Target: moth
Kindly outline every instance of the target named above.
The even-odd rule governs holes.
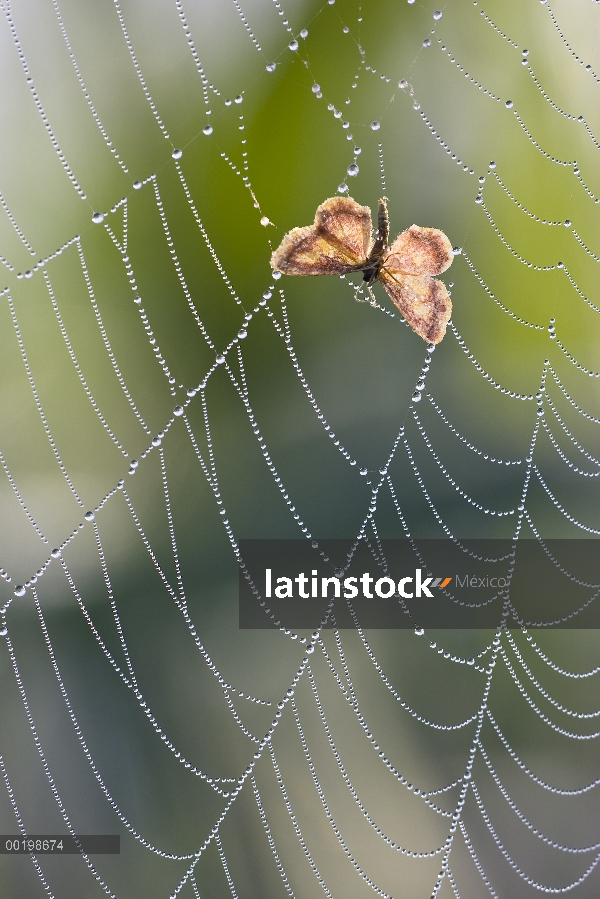
[[[359,204],[350,197],[333,197],[326,200],[317,208],[313,225],[291,229],[271,257],[271,267],[287,275],[339,275],[360,271],[368,289],[378,280],[404,318],[416,333],[429,343],[436,344],[442,340],[452,311],[452,304],[445,285],[435,277],[448,269],[453,260],[452,246],[444,233],[438,229],[413,225],[402,233],[388,246],[390,228],[386,199],[379,199],[377,231],[374,236],[370,209]]]

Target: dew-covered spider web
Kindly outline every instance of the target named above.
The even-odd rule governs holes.
[[[409,630],[295,630],[276,626],[263,596],[264,630],[238,629],[237,591],[243,538],[343,539],[377,548],[381,539],[509,540],[594,539],[600,535],[600,291],[600,5],[592,0],[418,2],[351,0],[0,0],[2,52],[0,203],[1,318],[0,393],[2,667],[0,831],[4,834],[120,834],[120,855],[0,854],[2,899],[83,897],[233,899],[408,897],[529,897],[542,893],[594,898],[600,890],[598,643],[593,629]],[[377,210],[378,197],[387,196],[393,236],[413,223],[443,229],[456,249],[445,279],[455,308],[445,339],[433,349],[412,332],[376,284],[373,302],[357,277],[275,278],[269,256],[289,228],[311,224],[317,205],[339,193]],[[592,603],[600,588],[547,552],[553,566]]]

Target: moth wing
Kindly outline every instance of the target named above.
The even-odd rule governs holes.
[[[359,204],[350,197],[335,197],[328,199],[317,208],[314,225],[292,229],[271,256],[271,268],[292,275],[343,274],[358,270],[365,264],[372,242],[372,225],[370,209]]]
[[[443,282],[426,275],[395,275],[382,267],[379,278],[387,293],[412,329],[428,343],[437,344],[443,339],[447,324],[451,317],[452,309],[451,299]]]
[[[413,225],[408,229],[401,233],[391,245],[384,260],[384,265],[388,271],[410,275],[427,275],[434,276],[442,273],[450,266],[453,260],[452,246],[444,233],[438,229],[421,227]]]

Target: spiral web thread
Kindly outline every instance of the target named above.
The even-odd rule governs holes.
[[[244,359],[257,322],[266,322],[281,342],[314,414],[347,466],[368,484],[370,494],[356,538],[378,542],[378,503],[392,502],[405,536],[411,537],[403,500],[403,485],[393,474],[396,458],[403,453],[433,519],[445,537],[460,540],[440,511],[419,460],[428,455],[452,490],[479,516],[505,520],[515,541],[525,532],[543,543],[544,527],[527,502],[534,484],[545,493],[548,513],[569,522],[569,536],[599,536],[600,519],[560,498],[537,457],[545,435],[558,460],[593,490],[600,472],[596,435],[600,418],[590,405],[588,386],[600,373],[573,350],[553,318],[532,320],[518,314],[519,303],[488,285],[473,260],[467,233],[451,270],[462,269],[473,294],[496,305],[523,333],[546,341],[547,353],[536,390],[514,390],[483,365],[454,323],[445,337],[464,353],[474,373],[510,402],[531,408],[530,442],[519,459],[487,454],[453,424],[452,415],[427,387],[427,376],[437,360],[428,347],[406,415],[378,470],[370,470],[346,447],[320,408],[318,392],[302,369],[287,312],[285,284],[274,276],[248,307],[243,285],[230,276],[211,238],[210,216],[187,178],[184,151],[173,144],[128,25],[128,5],[114,0],[112,11],[145,102],[166,142],[163,167],[134,181],[127,196],[90,213],[95,231],[102,228],[131,288],[138,320],[171,392],[172,411],[158,428],[145,417],[119,362],[88,265],[86,235],[74,235],[39,260],[1,188],[1,207],[23,246],[35,260],[24,272],[3,255],[5,269],[33,285],[43,283],[80,386],[107,436],[124,461],[123,476],[89,509],[65,460],[36,383],[12,285],[2,290],[31,394],[55,461],[81,514],[54,547],[29,509],[5,456],[0,456],[5,476],[32,531],[45,546],[46,561],[21,584],[15,584],[9,559],[0,572],[6,584],[2,636],[36,751],[65,829],[75,834],[67,802],[61,796],[31,707],[11,631],[11,613],[25,597],[31,599],[74,735],[119,830],[128,832],[146,852],[178,867],[169,896],[203,896],[203,859],[212,850],[222,865],[222,895],[243,896],[248,892],[230,865],[223,827],[242,796],[251,795],[283,896],[341,895],[333,873],[318,860],[318,847],[295,804],[291,782],[280,762],[277,734],[281,721],[294,726],[315,798],[354,879],[353,895],[406,896],[392,876],[383,883],[330,801],[303,720],[303,709],[310,699],[339,776],[363,820],[390,853],[420,863],[433,858],[439,873],[430,875],[430,895],[460,895],[469,865],[479,895],[596,894],[600,841],[575,846],[552,837],[552,813],[541,822],[529,818],[494,766],[489,745],[499,746],[528,781],[544,792],[575,804],[600,787],[600,778],[571,787],[545,781],[512,747],[487,700],[500,669],[507,674],[541,726],[560,737],[564,753],[572,743],[597,739],[599,711],[580,713],[574,688],[566,704],[556,699],[531,668],[536,659],[573,688],[598,676],[600,668],[573,672],[559,665],[541,637],[501,630],[471,659],[432,641],[427,649],[451,666],[466,666],[479,685],[479,701],[464,719],[445,723],[431,719],[405,700],[357,623],[361,651],[373,666],[383,689],[426,731],[469,733],[461,775],[436,790],[413,784],[393,761],[394,747],[382,745],[371,728],[342,633],[305,637],[283,628],[281,636],[299,651],[297,672],[280,695],[254,697],[222,675],[195,626],[186,595],[186,572],[179,555],[166,448],[175,429],[184,435],[210,492],[233,555],[243,568],[235,525],[230,519],[211,413],[211,381],[224,371],[299,536],[312,540],[310,512],[286,486],[262,432]],[[541,229],[560,230],[580,248],[580,271],[600,262],[600,247],[580,235],[581,226],[566,210],[561,220],[547,220],[521,202],[507,171],[493,161],[484,172],[454,151],[451,132],[443,135],[419,94],[417,73],[434,65],[444,78],[457,71],[505,117],[513,116],[523,136],[552,167],[564,168],[594,215],[600,194],[595,172],[536,136],[536,116],[518,108],[493,81],[479,82],[445,36],[444,24],[456,15],[493,47],[502,45],[538,91],[537,102],[586,135],[593,150],[600,150],[599,136],[585,117],[556,103],[537,71],[535,58],[497,24],[492,12],[470,3],[448,3],[440,13],[425,9],[431,29],[397,73],[381,71],[359,40],[370,10],[329,0],[305,26],[296,28],[297,10],[274,1],[280,52],[272,60],[264,54],[260,28],[243,2],[231,3],[269,79],[291,52],[304,61],[307,91],[355,146],[330,192],[347,193],[365,158],[351,129],[357,126],[376,132],[375,158],[385,193],[385,166],[394,164],[384,122],[353,123],[351,92],[362,79],[377,79],[388,101],[412,105],[415,127],[424,128],[422,139],[455,162],[475,203],[474,221],[493,230],[499,253],[505,250],[540,279],[555,271],[573,302],[597,316],[599,299],[580,286],[579,272],[558,259],[550,263],[528,257],[527,246],[495,224],[500,197]],[[177,854],[163,849],[144,834],[144,823],[129,818],[93,755],[66,685],[44,611],[44,582],[59,569],[65,588],[78,606],[104,661],[133,696],[156,734],[181,765],[220,799],[220,809],[194,852]],[[186,758],[152,711],[136,673],[104,549],[103,509],[122,502],[167,596],[176,605],[190,639],[222,691],[224,707],[246,738],[248,765],[234,777],[221,777]],[[161,327],[144,308],[136,259],[127,246],[133,196],[145,194],[154,207],[182,294],[211,360],[198,384],[181,385],[173,374],[177,363],[161,350]],[[341,737],[328,720],[322,685],[332,685],[346,704],[371,749],[372,765],[388,768],[398,793],[411,792],[443,826],[444,838],[422,850],[398,843],[369,810],[369,802],[353,784]],[[92,391],[65,322],[53,274],[60,256],[77,260],[101,340],[132,420],[145,435],[146,447],[136,458]],[[194,141],[217,141],[222,107],[239,122],[237,156],[220,150],[221,161],[245,187],[257,212],[257,229],[270,227],[252,183],[252,139],[246,136],[244,110],[255,88],[251,81],[231,100],[209,80],[184,2],[162,0],[185,37],[205,114]],[[167,172],[175,177],[229,304],[238,307],[238,329],[223,346],[203,321],[203,297],[189,286],[185,263],[180,260],[162,184]],[[517,477],[521,487],[496,506],[480,500],[452,469],[452,457],[436,449],[423,410],[435,414],[456,446]],[[314,81],[310,63],[310,38],[325,17],[333,18],[340,39],[331,52],[359,60],[345,107],[336,108],[325,80]],[[4,22],[33,102],[68,182],[82,201],[99,186],[83,184],[68,161],[44,106],[44,85],[36,85],[20,33],[23,7],[0,0]],[[173,570],[162,564],[127,483],[156,457],[172,552]],[[117,639],[118,657],[96,623],[68,561],[89,531],[97,553]],[[527,859],[513,858],[483,797],[481,781],[495,784],[507,809],[553,855],[545,874],[531,874]],[[93,99],[93,91],[59,0],[51,0],[67,58],[90,115],[117,168],[132,179],[135,174],[125,151],[114,144]],[[598,88],[598,64],[583,57],[561,27],[560,14],[545,3],[531,5],[531,15],[550,31],[557,65],[582,67],[589,79],[588,104],[592,109]],[[304,862],[311,893],[291,874],[260,782],[273,776]],[[5,787],[19,830],[32,832],[32,822],[23,819],[10,767],[0,758]],[[82,857],[99,893],[119,898],[99,860]],[[42,857],[31,856],[42,888],[48,896],[60,895]],[[247,704],[267,710],[272,722],[259,734],[247,721]],[[591,0],[580,0],[580,13],[596,27],[600,11]],[[491,841],[505,868],[482,861],[481,847]],[[565,856],[575,857],[575,867],[560,868]],[[600,584],[588,584],[591,600],[597,596]],[[467,804],[480,813],[466,821]],[[398,324],[398,315],[378,307]],[[458,851],[465,859],[454,870]],[[580,437],[580,419],[589,426]]]

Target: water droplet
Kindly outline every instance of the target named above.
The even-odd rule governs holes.
[[[216,360],[215,360],[218,365],[224,364],[225,362],[225,356],[221,354],[219,355],[217,355]]]
[[[354,148],[354,155],[356,156],[360,155],[362,151],[360,147],[356,146]]]
[[[276,68],[276,64],[275,62],[271,62],[266,65],[266,71],[270,73],[274,72]]]
[[[427,48],[431,47],[431,40],[428,38],[426,38],[423,42],[422,46],[425,48]]]
[[[95,520],[95,515],[93,511],[89,510],[85,512],[84,517],[86,521],[90,522]]]
[[[92,215],[92,222],[96,224],[101,224],[104,220],[104,215],[100,212],[94,212]]]
[[[211,135],[213,132],[213,127],[210,125],[206,125],[203,129],[203,134],[207,136]]]
[[[314,653],[314,646],[310,643],[306,645],[305,651],[307,654],[311,654]]]
[[[58,548],[53,548],[50,553],[50,554],[53,559],[57,559],[61,557],[61,550]]]
[[[173,412],[176,417],[182,417],[184,413],[184,409],[182,405],[179,404],[174,407]]]
[[[33,275],[33,273],[31,270],[27,270],[24,274],[24,275],[26,279],[30,279]]]
[[[365,468],[361,468],[359,471],[360,475],[362,476],[366,476],[368,472],[369,471]]]
[[[359,172],[359,168],[357,164],[353,163],[348,166],[347,173],[349,176],[353,177],[357,176]]]
[[[421,392],[415,391],[416,392],[412,395],[411,400],[414,402],[420,402],[422,398]]]
[[[343,194],[348,192],[348,186],[346,183],[342,182],[338,187],[337,192]]]
[[[136,470],[139,464],[138,460],[134,459],[133,458],[130,462],[130,468]]]
[[[442,14],[443,15],[441,10],[436,10],[433,12],[433,16],[434,20],[438,21],[442,18]]]
[[[522,51],[522,55],[526,57],[527,56],[528,56],[530,51],[527,49],[523,49]]]
[[[571,220],[566,219],[564,223],[567,228],[570,228],[572,224]]]
[[[376,131],[380,129],[380,122],[378,121],[373,121],[370,126],[372,130]]]
[[[224,101],[226,106],[229,107],[232,105],[232,101],[231,99],[227,99]]]
[[[509,108],[507,109],[513,108],[513,104],[514,105],[512,100],[507,100],[505,103],[506,108]]]
[[[154,437],[151,442],[153,447],[158,447],[160,446],[162,442],[160,438],[156,437]]]
[[[234,102],[239,105],[240,104],[243,102],[243,95],[239,95],[235,97]]]
[[[315,83],[314,83],[311,88],[312,92],[316,94],[320,93],[320,91],[321,89],[319,84]]]
[[[6,626],[5,625],[1,627],[0,628],[0,636],[6,636],[8,632],[8,630]]]
[[[415,0],[407,0],[407,1],[409,5],[413,5],[415,2]]]
[[[408,86],[408,81],[405,79],[401,79],[398,83],[398,87],[403,90],[407,88]]]
[[[237,335],[239,339],[245,339],[247,336],[247,332],[245,329],[241,329],[238,333],[238,335]]]
[[[268,217],[266,216],[262,216],[260,220],[260,224],[265,227],[269,225],[270,221]]]
[[[424,628],[420,626],[419,626],[415,628],[415,635],[419,636],[423,636],[424,634]]]
[[[348,26],[344,26],[343,28],[343,32],[344,34],[348,34],[350,30]]]
[[[459,246],[457,246],[452,248],[453,255],[461,255],[462,253],[462,248]]]
[[[298,41],[295,39],[290,42],[288,46],[291,51],[297,51],[299,46]]]
[[[133,188],[136,190],[138,190],[142,188],[143,186],[142,182],[138,180],[135,180],[133,183]]]
[[[21,597],[25,596],[26,592],[26,588],[22,585],[17,585],[15,588],[14,592],[15,596],[20,597]]]
[[[478,194],[475,199],[475,201],[477,204],[481,204],[483,202],[483,198],[481,194]]]
[[[183,153],[181,149],[174,149],[171,155],[173,159],[178,160],[182,157]]]
[[[413,104],[413,109],[418,110],[420,109],[420,103],[417,101],[416,100]]]
[[[497,165],[495,161],[490,161],[488,168],[491,170],[495,170]]]
[[[278,271],[274,271],[272,275],[273,279],[275,280],[279,280],[282,276],[282,272]]]
[[[306,29],[302,29],[300,33],[300,37],[303,39],[306,39],[308,35],[308,30]]]

